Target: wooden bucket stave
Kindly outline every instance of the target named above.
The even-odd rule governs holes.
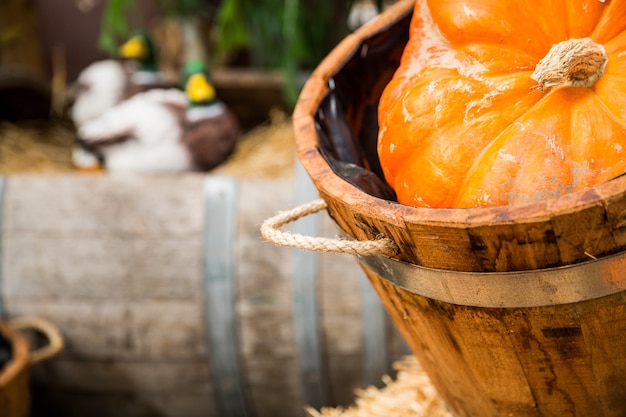
[[[25,337],[5,322],[0,322],[0,332],[11,346],[12,358],[4,367],[0,372],[0,415],[8,417],[25,417],[29,415],[31,398],[30,394],[29,379],[29,349],[27,341]]]
[[[393,240],[399,250],[396,260],[381,256],[359,257],[359,261],[394,321],[448,404],[462,417],[533,416],[626,416],[626,343],[622,337],[626,324],[624,293],[626,279],[622,262],[625,242],[623,222],[626,199],[626,177],[621,177],[590,189],[537,203],[517,206],[468,209],[425,209],[401,205],[389,198],[375,160],[377,99],[397,66],[406,40],[414,1],[403,1],[346,39],[320,64],[303,90],[293,115],[299,158],[340,229],[357,240],[372,240],[381,234]],[[494,288],[474,288],[467,284],[469,272],[478,273],[487,283],[497,275],[504,285],[484,305],[485,292]],[[428,279],[403,275],[393,267],[416,268]],[[526,280],[534,293],[525,294],[517,271],[527,271]],[[360,166],[360,175],[344,175],[349,164]],[[562,276],[566,270],[577,284],[571,284]],[[455,271],[454,286],[444,277]],[[439,286],[434,297],[427,286]]]
[[[4,417],[24,417],[31,416],[31,398],[30,375],[31,366],[54,357],[63,349],[64,343],[63,337],[55,325],[40,317],[21,317],[10,322],[0,321],[0,333],[3,339],[2,349],[7,351],[3,357],[2,369],[0,369],[0,415]],[[23,332],[33,331],[41,334],[45,340],[44,345],[31,351],[29,341]],[[4,346],[5,342],[9,346]]]
[[[279,207],[294,203],[296,183],[293,179],[249,180],[193,174],[172,176],[22,175],[4,179],[2,239],[2,311],[8,315],[43,315],[58,324],[68,344],[61,356],[32,370],[32,379],[36,403],[33,415],[96,416],[291,416],[303,414],[303,405],[321,406],[350,403],[354,388],[377,380],[403,352],[399,338],[386,320],[378,299],[360,287],[367,282],[356,264],[338,255],[318,257],[296,251],[290,253],[262,242],[257,225]],[[316,293],[306,295],[320,320],[302,331],[315,334],[313,350],[321,369],[308,369],[325,395],[319,405],[303,385],[300,359],[303,342],[296,337],[294,286],[300,270],[295,255],[300,254],[317,270],[312,278]],[[208,303],[226,276],[232,298],[225,308],[231,314],[218,325]],[[240,386],[226,384],[229,375],[218,365],[217,349],[222,345],[234,347],[236,356],[227,358],[238,374]],[[363,320],[378,309],[380,326],[367,336]],[[206,272],[225,255],[230,263],[214,273]],[[319,216],[319,230],[323,232],[334,227],[328,218]],[[367,350],[366,340],[374,340],[377,347]],[[387,358],[376,357],[378,348],[387,352]],[[342,271],[342,280],[334,279],[336,271]],[[230,331],[221,341],[218,335]]]

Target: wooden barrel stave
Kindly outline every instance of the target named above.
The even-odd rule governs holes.
[[[1,266],[3,312],[8,316],[29,314],[47,317],[60,327],[68,346],[60,356],[33,369],[34,394],[38,397],[34,416],[55,412],[64,415],[173,416],[220,415],[221,399],[216,390],[211,348],[208,342],[203,263],[205,240],[205,182],[217,180],[210,176],[192,174],[179,176],[131,177],[120,176],[36,175],[7,177],[4,182]],[[292,280],[299,267],[293,263],[293,254],[262,241],[258,228],[263,219],[294,203],[294,180],[229,180],[235,190],[236,216],[232,249],[235,302],[233,306],[239,362],[248,415],[292,416],[302,414],[302,406],[308,402],[301,384],[299,354],[293,320]],[[322,383],[330,405],[351,403],[354,388],[381,380],[378,373],[374,381],[366,379],[368,356],[364,351],[361,309],[380,308],[362,302],[361,287],[364,277],[353,258],[335,255],[317,258],[322,362],[327,372]],[[388,364],[404,352],[395,331],[378,338],[388,351]],[[334,226],[326,216],[320,216],[321,229],[330,233]]]

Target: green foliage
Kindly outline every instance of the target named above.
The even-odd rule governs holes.
[[[250,48],[252,63],[255,67],[267,69],[276,68],[280,66],[285,47],[285,40],[283,37],[283,27],[285,23],[285,0],[266,0],[262,2],[253,0],[242,0],[243,6],[245,22],[249,28],[251,41]]]
[[[194,15],[200,11],[209,11],[210,5],[206,0],[158,0],[159,9],[165,16],[185,17]]]
[[[288,81],[287,94],[289,102],[295,103],[301,84],[298,80],[298,74],[303,70],[309,70],[315,67],[347,32],[345,26],[345,16],[353,0],[222,0],[216,11],[215,1],[205,0],[158,0],[160,9],[165,15],[176,16],[189,16],[200,12],[215,13],[215,43],[212,58],[214,62],[219,64],[231,52],[239,50],[249,50],[252,67],[284,71]],[[139,12],[136,1],[132,0],[107,0],[99,43],[99,47],[115,56],[120,39],[129,37],[130,14]]]
[[[100,34],[97,45],[111,56],[116,56],[120,39],[127,38],[130,31],[128,23],[130,14],[139,12],[133,0],[108,0],[103,14]]]
[[[289,102],[294,103],[300,88],[297,74],[301,71],[313,69],[346,33],[345,20],[338,20],[335,15],[339,9],[347,15],[349,0],[262,0],[222,0],[220,13],[216,21],[216,43],[214,57],[218,63],[228,52],[238,49],[248,49],[253,67],[265,69],[283,70],[288,80],[287,93]]]
[[[286,60],[296,61],[299,66],[314,67],[346,32],[340,28],[332,28],[336,24],[333,13],[338,7],[339,1],[315,0],[223,0],[216,24],[217,47],[220,52],[230,50],[229,44],[233,44],[237,47],[247,47],[250,51],[253,66],[264,68],[282,68]],[[248,36],[236,36],[237,42],[232,42],[233,35],[245,34]],[[343,2],[347,12],[348,0]]]
[[[248,48],[250,44],[250,34],[241,11],[241,0],[227,0],[222,2],[215,19],[215,23],[218,28],[217,35],[218,39],[214,47],[213,58],[216,62],[220,63],[228,53],[235,50]]]
[[[100,35],[98,41],[98,47],[112,56],[116,56],[118,47],[121,41],[126,40],[130,35],[131,30],[129,22],[141,22],[142,18],[140,9],[136,0],[106,0],[105,10],[103,14]],[[162,14],[166,16],[177,16],[181,17],[192,16],[200,12],[215,12],[213,6],[206,0],[157,0],[158,7]]]

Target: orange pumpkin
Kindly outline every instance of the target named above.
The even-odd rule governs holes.
[[[412,18],[409,38],[399,67],[382,95],[379,105],[378,153],[385,177],[403,204],[426,207],[470,207],[531,202],[594,186],[626,172],[626,0],[417,0]]]

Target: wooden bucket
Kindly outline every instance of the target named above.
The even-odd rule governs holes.
[[[266,244],[259,236],[258,225],[279,207],[311,198],[305,193],[316,192],[305,174],[303,184],[294,178],[257,180],[198,174],[141,176],[140,175],[17,175],[5,177],[1,253],[2,268],[1,307],[9,316],[35,314],[51,318],[63,332],[68,346],[60,356],[32,371],[34,417],[51,415],[103,417],[302,416],[304,405],[329,406],[351,403],[354,389],[377,381],[403,353],[401,341],[359,266],[339,255],[316,256],[300,251],[287,252]],[[335,228],[329,218],[321,217],[307,226],[317,232]],[[340,272],[344,280],[333,279]]]
[[[5,363],[0,371],[0,416],[7,417],[27,417],[31,415],[30,372],[30,367],[35,364],[51,358],[59,353],[63,347],[64,341],[56,326],[46,320],[36,317],[23,317],[12,322],[0,321],[0,333],[8,346],[2,346],[4,353],[10,355],[10,359]],[[47,345],[31,352],[29,343],[25,335],[20,332],[25,330],[34,330],[42,333],[47,340]]]
[[[6,364],[0,373],[0,415],[8,417],[25,417],[29,415],[30,407],[29,367],[29,350],[26,338],[6,322],[0,322],[0,332],[4,338],[10,345],[11,352],[12,356],[10,361]]]
[[[399,329],[451,408],[460,416],[484,417],[519,416],[626,416],[626,275],[626,227],[626,180],[624,176],[585,191],[533,204],[505,207],[461,209],[430,209],[405,206],[394,201],[382,178],[376,157],[377,103],[383,88],[396,70],[407,36],[414,1],[402,1],[371,23],[346,38],[322,62],[305,85],[293,115],[299,157],[324,202],[309,211],[327,207],[328,213],[346,234],[363,244],[371,244],[366,251],[355,250],[359,261]],[[276,229],[290,220],[266,223],[263,230]]]

